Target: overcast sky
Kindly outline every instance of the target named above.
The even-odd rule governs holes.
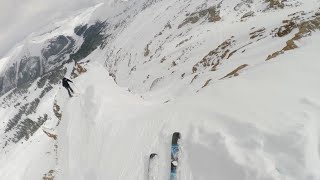
[[[104,0],[0,0],[0,58],[4,56],[14,45],[20,42],[28,35],[34,31],[50,22],[53,18],[60,17],[69,12],[92,6]]]

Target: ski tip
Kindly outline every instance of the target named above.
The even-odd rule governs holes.
[[[179,139],[181,138],[181,136],[180,132],[175,132],[174,134],[173,132],[172,140],[172,144],[177,144]]]
[[[174,135],[172,137],[175,139],[180,139],[181,137],[181,136],[180,132],[176,132],[172,134]]]
[[[175,132],[174,131],[173,136],[179,136],[180,137],[181,136],[180,132]]]
[[[152,153],[151,155],[150,153],[150,158],[152,158],[158,155],[156,153]]]

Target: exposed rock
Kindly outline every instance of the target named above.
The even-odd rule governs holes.
[[[50,133],[45,130],[42,131],[49,137],[55,140],[57,140],[57,138],[58,136],[54,134]]]
[[[192,73],[198,72],[197,71],[197,67],[195,65],[192,69]]]
[[[231,78],[239,75],[239,71],[240,71],[248,66],[248,64],[244,64],[240,66],[236,68],[236,69],[229,73],[227,75],[220,79],[221,80],[227,78]]]
[[[201,19],[197,16],[192,16],[187,18],[182,22],[183,23],[179,25],[178,28],[180,28],[189,23],[195,24],[194,23],[198,22],[199,19]]]
[[[264,34],[266,29],[264,28],[260,28],[262,29],[259,29],[255,31],[250,33],[249,36],[250,34],[250,39],[255,39],[257,37],[262,37]]]
[[[207,80],[206,83],[201,87],[204,88],[209,85],[209,84],[212,79]]]
[[[221,20],[220,13],[220,12],[216,6],[214,6],[212,7],[207,10],[209,14],[208,15],[208,21],[211,22],[216,22]]]
[[[53,106],[53,111],[56,117],[60,120],[61,120],[62,116],[62,114],[60,106],[58,105],[56,99]]]
[[[245,20],[246,18],[254,16],[254,11],[251,11],[246,13],[241,17],[241,21]]]
[[[164,29],[172,29],[172,27],[169,21],[165,26]]]
[[[105,28],[108,25],[104,22],[98,21],[93,25],[86,29],[82,36],[83,36],[84,40],[79,50],[74,54],[70,55],[70,59],[77,61],[77,62],[86,57],[99,46],[103,43],[105,37],[102,33],[102,32]]]
[[[198,78],[198,75],[195,75],[191,81],[190,83],[191,85],[194,81],[195,80]]]
[[[145,57],[149,55],[150,53],[149,46],[151,43],[152,42],[148,43],[144,50],[144,55]]]
[[[147,0],[149,1],[145,1],[147,2],[143,4],[142,11],[146,9],[159,1],[160,0]]]
[[[42,179],[43,180],[54,180],[55,176],[55,171],[54,170],[50,170],[48,173],[44,174],[44,175]]]
[[[280,27],[277,33],[277,36],[282,37],[287,35],[292,32],[293,29],[297,27],[296,23],[292,21],[287,22],[285,25],[284,25]]]
[[[160,62],[161,63],[163,63],[166,59],[166,57],[163,57]]]
[[[2,77],[2,84],[1,82],[2,86],[1,85],[2,92],[1,90],[0,95],[2,95],[9,91],[10,90],[16,87],[17,83],[16,80],[17,68],[17,64],[15,63],[12,65],[7,69]]]
[[[211,8],[205,9],[201,11],[190,14],[178,27],[179,28],[181,28],[187,24],[191,23],[192,24],[197,23],[200,19],[205,17],[206,15],[206,20],[207,18],[208,22],[216,22],[221,20],[220,13],[220,12],[217,7],[218,6],[212,6]]]
[[[205,68],[211,66],[213,71],[216,70],[217,65],[219,64],[221,60],[226,59],[231,56],[227,56],[228,54],[230,55],[230,48],[234,42],[236,41],[232,39],[233,37],[229,39],[228,39],[221,44],[215,49],[209,52],[201,61],[194,65],[192,69],[193,73],[195,73],[199,67],[203,67]],[[234,53],[234,51],[231,52]]]
[[[269,3],[269,8],[284,8],[283,0],[265,0],[265,2]]]
[[[247,6],[245,7],[250,8],[252,3],[253,3],[253,0],[242,0],[241,2],[236,5],[233,9],[236,11],[240,10],[243,6]]]
[[[53,70],[57,67],[63,65],[68,59],[68,54],[72,53],[74,49],[75,44],[75,40],[71,37],[61,35],[53,39],[49,40],[47,46],[43,49],[41,51],[42,55],[44,58],[42,66],[43,66],[43,73],[46,73]]]
[[[40,58],[38,57],[23,57],[20,63],[19,69],[17,86],[20,87],[29,84],[35,80],[41,75],[40,72],[41,71]]]
[[[74,33],[79,36],[83,35],[83,33],[87,30],[88,26],[87,28],[88,25],[86,23],[85,25],[81,25],[77,26],[74,30]]]
[[[286,42],[286,46],[280,50],[268,56],[266,60],[269,60],[274,58],[282,54],[286,51],[291,50],[298,48],[298,47],[295,43],[295,41],[302,39],[304,37],[311,35],[311,33],[315,31],[316,30],[320,30],[320,17],[318,16],[317,16],[312,19],[307,20],[300,23],[293,27],[298,28],[299,31],[296,33],[294,37],[290,39]]]
[[[87,69],[83,67],[84,65],[85,64],[83,63],[79,63],[75,62],[75,65],[71,73],[71,78],[74,79],[78,77],[80,75],[88,71],[87,70]],[[82,64],[83,64],[82,66],[81,64]]]

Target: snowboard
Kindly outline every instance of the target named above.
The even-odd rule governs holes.
[[[170,180],[176,180],[178,179],[177,174],[177,169],[179,161],[179,152],[180,148],[179,145],[179,141],[181,136],[179,132],[175,132],[172,137],[171,152],[171,165]]]
[[[158,155],[156,153],[152,153],[152,155],[151,153],[149,158],[148,173],[148,180],[157,180],[158,178]]]

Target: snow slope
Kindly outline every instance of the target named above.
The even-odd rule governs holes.
[[[145,179],[149,153],[154,152],[160,154],[160,179],[169,179],[171,134],[176,131],[181,132],[183,152],[181,160],[180,179],[312,179],[316,180],[320,178],[319,138],[320,98],[318,91],[320,87],[318,81],[320,64],[316,62],[312,54],[318,49],[315,45],[320,39],[319,32],[307,45],[294,53],[285,55],[278,60],[252,69],[239,77],[218,83],[203,90],[199,94],[180,97],[173,102],[163,104],[158,101],[145,101],[135,95],[128,93],[125,89],[117,87],[111,78],[107,76],[106,70],[98,64],[90,64],[88,73],[78,78],[75,83],[82,89],[81,95],[66,101],[61,125],[59,129],[60,141],[60,168],[62,172],[58,177],[62,179]]]
[[[148,156],[152,153],[159,154],[159,179],[169,179],[171,135],[178,130],[182,136],[181,142],[182,152],[179,164],[179,175],[181,180],[239,179],[276,180],[320,180],[320,94],[319,71],[320,13],[320,0],[298,0],[286,1],[272,8],[269,1],[259,0],[255,1],[239,0],[230,1],[202,0],[197,1],[183,0],[130,0],[101,4],[78,12],[71,16],[53,23],[32,35],[18,48],[13,49],[6,58],[0,59],[0,74],[4,74],[13,63],[22,61],[20,57],[29,53],[42,59],[42,50],[49,47],[48,42],[60,35],[71,37],[75,43],[63,56],[63,62],[49,66],[57,74],[43,74],[24,89],[14,88],[0,98],[0,141],[1,148],[0,167],[0,179],[56,179],[67,180],[71,179],[96,180],[105,179],[138,180],[147,179]],[[75,97],[69,98],[66,90],[60,86],[59,81],[52,82],[45,76],[58,77],[62,75],[74,78],[72,87],[76,92]],[[38,128],[35,132],[23,131],[26,135],[16,143],[12,140],[25,120]],[[87,53],[89,48],[89,53],[77,60],[87,71],[74,75],[76,69],[70,56],[79,53]],[[5,130],[11,122],[18,123],[9,131]],[[39,103],[34,109],[28,108],[38,98]],[[61,53],[48,58],[53,62]],[[99,34],[90,34],[96,27]],[[85,31],[79,34],[79,27]],[[93,49],[89,43],[96,45]],[[103,29],[98,28],[102,23]]]

